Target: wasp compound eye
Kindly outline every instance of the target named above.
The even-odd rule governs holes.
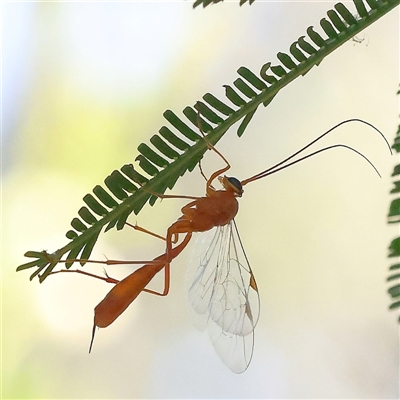
[[[242,185],[240,181],[237,178],[233,177],[227,177],[227,179],[231,185],[232,185],[235,190],[236,193],[240,196],[242,195],[243,191]]]

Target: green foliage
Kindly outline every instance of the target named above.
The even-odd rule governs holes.
[[[203,5],[204,8],[209,5],[211,4],[215,4],[224,1],[222,0],[196,0],[193,5],[193,8],[195,8],[199,5]],[[248,1],[250,5],[256,0],[240,0],[239,3],[240,7],[241,6]]]
[[[172,188],[176,182],[185,172],[193,170],[207,150],[207,146],[198,129],[200,123],[210,143],[215,144],[235,122],[241,121],[237,134],[242,135],[260,105],[267,106],[281,89],[300,76],[304,75],[313,67],[319,65],[326,56],[398,5],[400,0],[365,0],[353,0],[358,16],[354,16],[342,3],[336,4],[320,22],[325,37],[321,36],[311,25],[306,30],[308,37],[302,36],[290,46],[288,53],[277,53],[279,64],[265,63],[258,75],[245,67],[238,68],[238,78],[230,85],[224,85],[226,98],[222,100],[207,92],[193,107],[187,106],[183,111],[186,121],[168,109],[163,115],[172,128],[163,125],[157,134],[150,138],[151,146],[143,143],[138,146],[139,155],[135,158],[141,170],[130,164],[125,165],[119,170],[113,171],[104,181],[107,190],[100,186],[95,187],[92,194],[88,194],[82,199],[85,203],[71,223],[73,229],[68,231],[66,235],[71,241],[65,246],[51,254],[46,252],[28,251],[24,256],[35,259],[18,267],[17,271],[35,268],[30,280],[39,274],[41,282],[49,275],[65,254],[68,261],[65,268],[70,268],[76,258],[80,258],[82,266],[89,257],[102,230],[106,231],[112,228],[122,229],[128,217],[132,212],[137,214],[148,201],[152,206],[158,197],[149,193],[164,193],[167,188]],[[203,1],[204,6],[212,1]]]
[[[397,195],[392,201],[389,208],[388,219],[389,223],[400,223],[400,197],[397,196],[400,191],[400,181],[397,180],[400,173],[400,164],[397,164],[394,169],[391,177],[395,177],[393,182],[394,186],[390,193]],[[389,307],[391,309],[395,309],[400,307],[400,263],[395,263],[390,268],[391,275],[387,278],[388,282],[396,281],[397,284],[389,288],[388,292],[392,298],[393,302]],[[393,239],[389,246],[389,257],[391,258],[400,256],[400,237]],[[395,139],[392,148],[398,153],[400,153],[400,126],[399,124]],[[400,94],[399,90],[398,94]],[[399,321],[400,323],[400,316]]]

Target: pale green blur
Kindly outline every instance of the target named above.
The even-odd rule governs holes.
[[[68,242],[64,235],[83,202],[82,197],[114,170],[135,160],[138,144],[149,139],[165,122],[161,115],[167,107],[177,113],[209,91],[223,99],[222,84],[231,84],[242,64],[257,72],[266,61],[274,61],[277,51],[285,51],[311,24],[316,25],[333,3],[254,3],[251,7],[229,2],[193,11],[189,2],[136,3],[3,3],[3,64],[12,58],[17,76],[22,65],[28,72],[22,97],[13,105],[14,124],[4,134],[3,198],[2,289],[2,398],[71,398],[392,398],[398,396],[397,317],[386,310],[389,302],[384,281],[388,264],[385,248],[395,234],[384,222],[389,203],[389,175],[395,162],[376,133],[362,126],[346,127],[330,136],[324,144],[343,142],[360,150],[376,165],[384,179],[379,179],[364,161],[343,150],[322,155],[273,176],[246,186],[236,221],[257,281],[261,299],[261,318],[256,330],[256,345],[252,366],[242,375],[235,375],[218,360],[207,338],[192,327],[184,286],[184,274],[190,248],[172,266],[171,292],[166,299],[143,294],[111,327],[97,331],[92,355],[87,354],[92,326],[93,309],[112,286],[75,274],[52,276],[42,284],[29,281],[29,271],[15,273],[16,267],[27,260],[22,256],[26,250],[55,250]],[[217,147],[231,161],[233,175],[242,180],[274,164],[341,120],[353,117],[364,118],[382,130],[391,142],[397,127],[398,39],[398,14],[394,12],[366,31],[362,43],[349,42],[302,78],[283,90],[265,111],[260,109],[241,140],[232,128]],[[162,253],[164,243],[129,230],[104,234],[94,250],[93,258],[148,259]],[[181,201],[164,201],[129,219],[161,234],[180,215]],[[173,193],[203,195],[205,184],[197,169],[178,183]],[[219,158],[209,153],[202,163],[208,175],[222,164]],[[107,272],[114,277],[124,277],[132,267],[108,267]],[[2,92],[5,105],[12,96],[9,92]],[[102,274],[102,267],[90,267],[95,273]]]

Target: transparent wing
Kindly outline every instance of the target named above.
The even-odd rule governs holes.
[[[225,364],[236,373],[240,373],[247,369],[252,357],[254,341],[254,328],[258,321],[260,308],[258,291],[255,280],[246,256],[234,221],[231,221],[228,225],[217,227],[209,232],[202,234],[196,244],[190,261],[191,273],[189,288],[189,300],[194,310],[200,317],[203,327],[207,327],[212,342],[217,353]]]

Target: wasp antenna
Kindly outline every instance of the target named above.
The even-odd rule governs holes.
[[[258,176],[254,179],[249,179],[241,182],[243,187],[247,183],[273,174],[284,169],[314,156],[325,151],[335,148],[341,147],[345,148],[354,152],[360,156],[370,164],[370,165],[381,179],[381,176],[379,172],[372,162],[363,154],[357,150],[349,146],[342,144],[336,144],[334,145],[328,146],[313,152],[309,154],[287,164],[273,170],[269,170],[264,174]]]
[[[307,156],[301,158],[284,166],[281,166],[305,150],[342,125],[352,122],[357,122],[362,123],[370,127],[376,131],[384,140],[388,147],[391,154],[393,154],[392,150],[389,143],[386,138],[381,131],[372,124],[366,121],[357,118],[353,118],[342,121],[331,128],[288,157],[282,161],[263,171],[249,178],[242,181],[242,187],[248,183],[259,179],[281,170],[287,167],[305,159],[320,152],[336,147],[344,147],[349,149],[357,153],[365,159],[375,170],[380,177],[380,175],[375,166],[371,163],[369,159],[355,149],[343,144],[330,146],[326,147]]]

